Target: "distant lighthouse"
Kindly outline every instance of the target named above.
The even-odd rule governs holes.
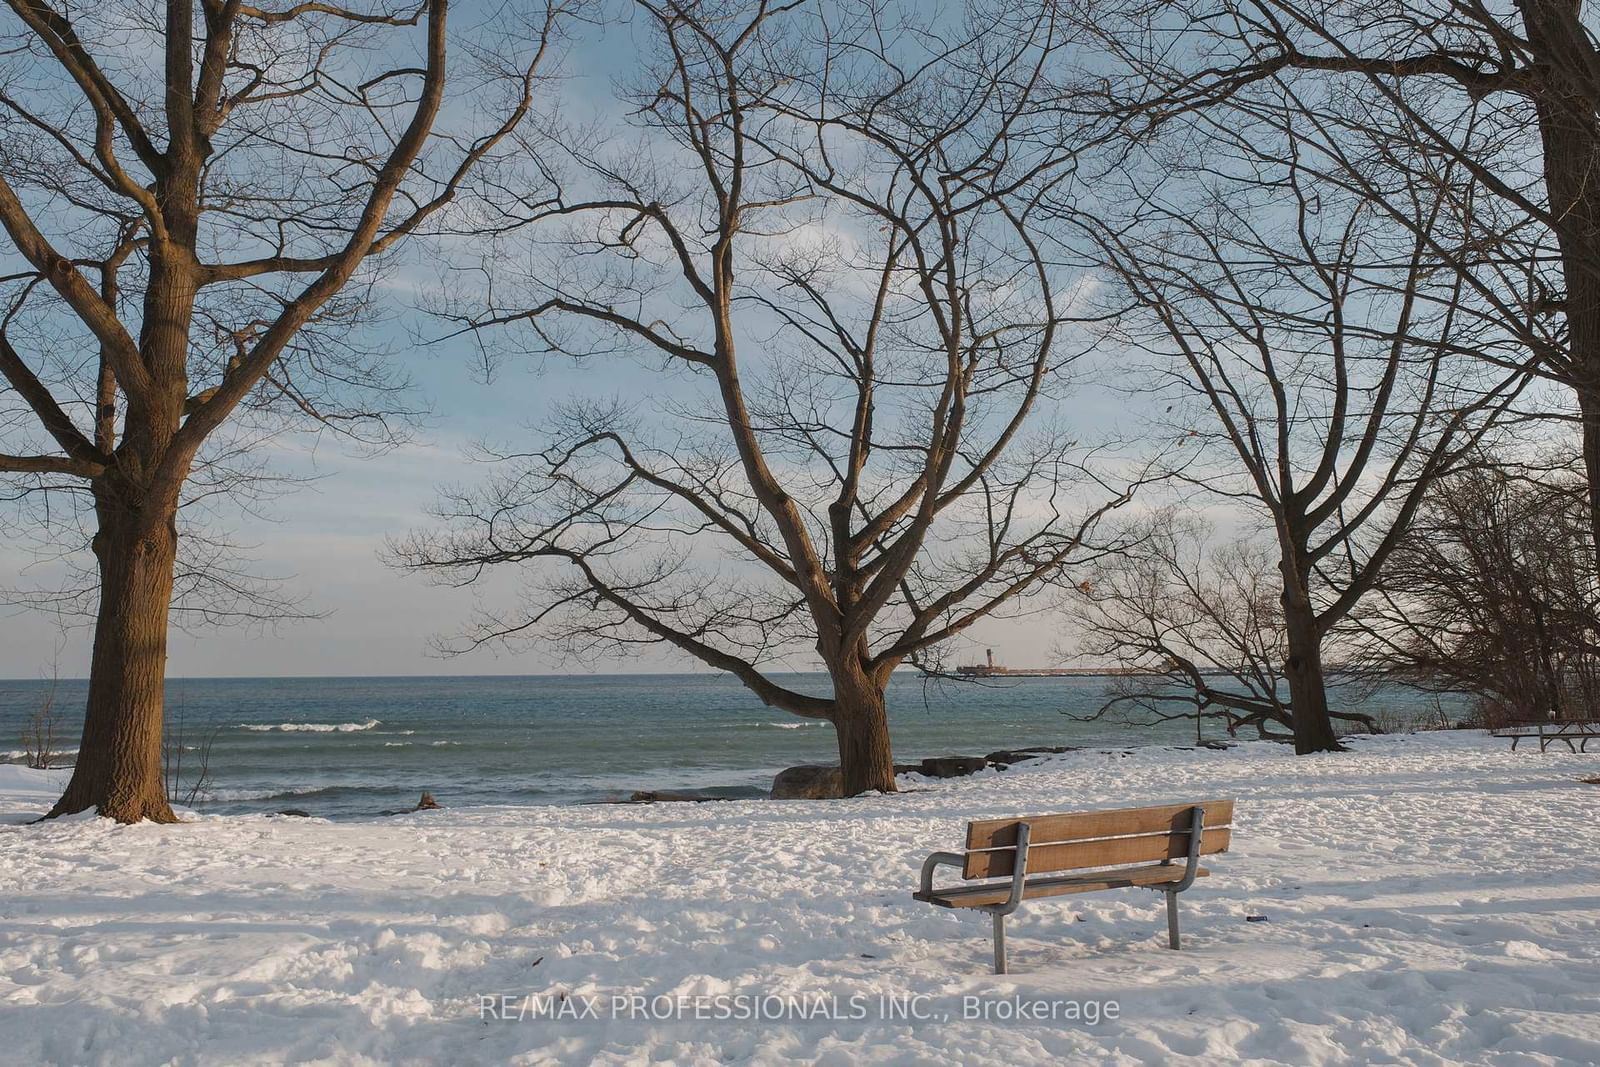
[[[978,678],[990,677],[999,678],[1016,678],[1107,675],[1125,673],[1114,669],[1094,668],[1020,668],[997,665],[994,648],[985,649],[986,663],[959,664],[953,669],[956,675]]]

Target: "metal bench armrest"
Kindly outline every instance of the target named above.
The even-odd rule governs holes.
[[[1169,892],[1181,892],[1188,889],[1193,884],[1198,871],[1204,832],[1204,808],[1196,805],[1192,810],[1186,871],[1182,879],[1167,888]]]
[[[958,853],[946,852],[934,852],[927,857],[921,868],[920,887],[917,897],[926,897],[932,894],[933,890],[932,882],[935,869],[940,866],[964,867],[965,861],[965,856]]]
[[[1016,910],[1021,904],[1026,887],[1027,853],[1031,827],[1025,821],[1019,825],[1015,862],[1008,899],[1003,903],[982,909],[1002,914],[1008,914]],[[920,887],[916,897],[925,899],[934,894],[933,878],[935,870],[940,866],[964,868],[968,857],[964,854],[949,852],[934,852],[926,858],[921,868]]]

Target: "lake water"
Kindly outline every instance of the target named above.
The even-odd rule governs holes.
[[[168,682],[169,737],[181,730],[186,748],[210,739],[211,798],[197,808],[226,813],[297,808],[318,815],[344,817],[410,807],[425,789],[447,806],[498,803],[575,803],[624,797],[635,790],[714,789],[731,796],[761,796],[778,769],[800,763],[838,761],[832,726],[766,708],[734,679],[720,674],[491,677],[174,679]],[[1020,678],[971,683],[937,683],[897,674],[889,689],[891,726],[897,761],[1045,745],[1092,747],[1187,743],[1196,739],[1193,721],[1152,727],[1074,720],[1101,706],[1106,678]],[[0,681],[0,759],[18,761],[22,727],[48,687],[39,681]],[[77,747],[85,682],[63,680],[56,689],[66,750]],[[1435,698],[1398,689],[1374,696],[1369,705],[1403,716],[1433,708]],[[782,675],[789,687],[827,694],[822,675]],[[1223,737],[1221,727],[1207,722],[1204,736]],[[1446,709],[1457,716],[1466,705],[1446,699]]]

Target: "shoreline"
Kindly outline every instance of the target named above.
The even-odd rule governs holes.
[[[213,799],[182,806],[183,811],[206,818],[265,817],[306,818],[333,823],[359,823],[436,810],[473,811],[528,810],[718,804],[746,801],[789,803],[800,801],[849,801],[857,798],[809,796],[774,797],[771,789],[752,784],[727,784],[685,788],[641,783],[637,789],[614,789],[601,796],[546,800],[514,799],[514,790],[507,797],[452,803],[449,793],[427,785],[398,792],[431,799],[431,805],[364,811],[316,811],[297,803],[320,793],[360,787],[332,786],[303,791],[288,790],[255,799]],[[909,787],[896,792],[915,792],[942,783],[970,779],[993,779],[1014,770],[1032,770],[1068,754],[1126,759],[1142,753],[1223,752],[1249,745],[1281,747],[1292,743],[1286,740],[1211,739],[1201,743],[1175,744],[1167,742],[1113,746],[1041,746],[1030,749],[998,750],[985,756],[930,756],[914,763],[897,763],[896,783],[904,780]],[[1409,733],[1343,735],[1342,741],[1357,742],[1438,734],[1486,733],[1475,728],[1453,727],[1447,730],[1428,730]],[[32,775],[58,776],[63,787],[73,768],[69,763],[38,772],[13,762],[0,762],[0,772],[12,767]],[[790,770],[837,769],[836,765],[817,764],[752,772],[754,777],[775,779]],[[242,808],[246,810],[217,811],[218,807]]]
[[[217,813],[301,810],[334,818],[357,818],[413,806],[425,790],[447,805],[523,804],[558,805],[633,799],[635,794],[762,795],[786,767],[837,764],[837,740],[826,722],[793,718],[763,706],[737,680],[722,676],[599,676],[582,678],[405,681],[177,682],[169,691],[169,743],[183,746],[181,781],[172,793],[181,800],[205,768],[204,811]],[[929,758],[961,757],[957,764],[1033,748],[1123,749],[1196,743],[1193,718],[1152,727],[1085,718],[1101,705],[1104,685],[1095,679],[1045,678],[933,687],[906,676],[890,686],[890,732],[902,771]],[[37,688],[0,687],[0,752],[16,751]],[[1379,692],[1371,706],[1384,708],[1387,722],[1407,720],[1428,709],[1407,692]],[[62,714],[57,750],[75,749],[81,727],[77,716]],[[1206,721],[1201,740],[1227,740],[1222,726]],[[77,696],[62,688],[60,706],[67,711]]]

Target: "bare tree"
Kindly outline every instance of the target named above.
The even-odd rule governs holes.
[[[209,722],[203,732],[197,735],[189,731],[185,717],[181,709],[168,720],[162,743],[162,770],[167,796],[183,806],[189,807],[210,797],[213,784],[211,753],[222,728],[213,720]]]
[[[1066,177],[1060,136],[1040,103],[1041,71],[1066,44],[1052,9],[977,5],[930,20],[913,5],[639,2],[635,8],[654,36],[643,81],[625,99],[635,130],[621,145],[569,144],[567,187],[587,190],[522,219],[555,254],[534,257],[515,291],[497,260],[495,304],[462,318],[472,331],[522,324],[531,349],[592,359],[631,352],[656,373],[655,402],[569,404],[539,448],[492,453],[499,467],[487,489],[448,495],[440,511],[446,528],[397,546],[401,562],[467,585],[504,562],[531,565],[528,610],[486,614],[467,645],[535,634],[578,653],[664,644],[737,677],[767,705],[834,724],[847,793],[895,789],[884,689],[896,667],[997,613],[1024,609],[1076,562],[1091,557],[1097,520],[1127,500],[1137,474],[1113,487],[1090,471],[1087,451],[1057,425],[1056,377],[1091,341],[1074,326],[1076,277],[1055,266],[1039,245],[1040,210]],[[770,665],[809,648],[827,671],[831,692],[804,692],[773,676]]]
[[[1079,651],[1097,662],[1116,663],[1120,671],[1109,684],[1107,700],[1090,719],[1111,717],[1146,725],[1200,718],[1219,720],[1231,735],[1250,729],[1260,738],[1292,739],[1293,717],[1283,666],[1288,657],[1277,550],[1272,540],[1245,533],[1219,543],[1209,523],[1171,507],[1154,514],[1129,551],[1096,563],[1081,584],[1068,620]],[[1371,732],[1376,726],[1368,714],[1331,709],[1333,718]]]
[[[37,0],[9,0],[0,73],[0,225],[9,240],[0,308],[0,373],[6,385],[0,472],[22,494],[77,488],[90,498],[99,596],[83,738],[74,774],[53,816],[92,808],[119,821],[173,821],[161,776],[163,682],[181,503],[196,470],[215,470],[205,449],[236,450],[253,420],[298,419],[349,433],[384,433],[384,410],[360,402],[393,382],[388,361],[351,343],[351,330],[372,315],[371,288],[395,247],[440,216],[528,111],[557,11],[534,16],[530,43],[495,57],[482,51],[481,96],[458,130],[440,126],[447,85],[447,0],[258,6],[233,0],[174,0],[163,7],[107,4],[74,9]]]
[[[57,699],[59,671],[53,663],[50,677],[37,706],[30,715],[20,737],[24,764],[31,769],[50,769],[62,760],[61,741],[61,712]]]
[[[1125,62],[1128,78],[1106,82],[1121,135],[1147,136],[1174,117],[1295,85],[1302,106],[1291,127],[1325,178],[1361,195],[1377,211],[1429,243],[1430,257],[1460,273],[1464,292],[1539,359],[1539,371],[1569,388],[1576,404],[1588,485],[1592,552],[1600,554],[1600,363],[1600,194],[1593,177],[1600,165],[1600,59],[1595,28],[1578,0],[1518,0],[1498,6],[1467,0],[1329,2],[1325,0],[1226,0],[1216,4],[1130,4],[1101,38]],[[1454,225],[1443,229],[1415,211],[1408,190],[1447,167],[1459,188],[1444,206]],[[1175,34],[1183,34],[1184,47],[1169,47]],[[1313,104],[1312,82],[1325,90]]]
[[[1131,313],[1119,321],[1120,337],[1152,357],[1153,391],[1170,402],[1172,432],[1186,435],[1212,454],[1187,480],[1260,511],[1277,542],[1295,744],[1302,753],[1338,748],[1327,701],[1323,640],[1371,587],[1433,481],[1477,447],[1527,385],[1534,357],[1469,299],[1464,278],[1432,255],[1452,189],[1460,188],[1447,170],[1407,187],[1414,226],[1397,226],[1368,203],[1309,167],[1290,128],[1307,110],[1291,88],[1194,111],[1179,137],[1182,159],[1161,145],[1154,168],[1124,152],[1116,171],[1123,209],[1073,215],[1097,239]]]
[[[1483,455],[1473,464],[1443,480],[1432,491],[1390,559],[1377,586],[1348,624],[1364,651],[1363,668],[1427,689],[1471,694],[1481,699],[1490,722],[1590,716],[1600,693],[1600,592],[1589,564],[1586,482],[1571,467],[1515,466],[1501,457]]]

